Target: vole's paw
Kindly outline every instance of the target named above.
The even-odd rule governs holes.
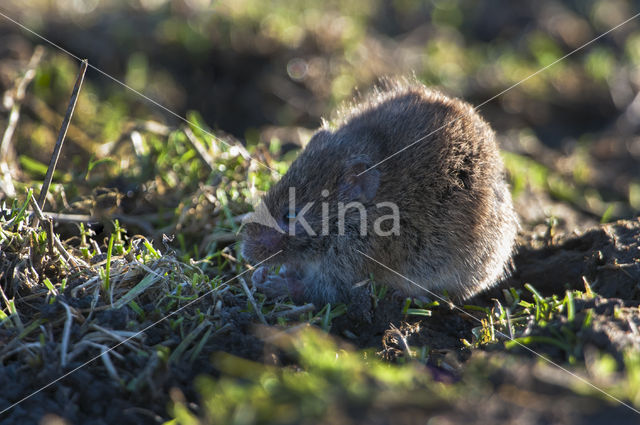
[[[283,265],[279,274],[270,273],[266,267],[262,267],[256,270],[252,278],[253,285],[269,298],[279,298],[289,296],[296,304],[301,303],[304,299],[304,287],[302,282],[295,271],[286,269]]]
[[[287,267],[283,265],[280,270],[280,275],[285,279],[287,286],[288,294],[294,302],[294,303],[299,304],[303,303],[305,300],[305,288],[298,270],[292,267]]]
[[[278,275],[272,274],[265,277],[263,281],[259,283],[254,282],[254,284],[258,290],[270,298],[279,298],[288,295],[288,286],[286,278]]]
[[[251,278],[254,285],[257,286],[264,284],[269,275],[269,271],[267,267],[263,266],[259,266],[261,267],[256,268]]]

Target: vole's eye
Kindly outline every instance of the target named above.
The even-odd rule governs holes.
[[[293,220],[296,218],[297,212],[298,211],[291,211],[287,209],[284,213],[283,216],[283,220],[286,224],[287,223],[291,220]]]
[[[287,207],[282,214],[282,222],[286,225],[288,226],[295,219],[297,215],[297,211],[290,211]]]

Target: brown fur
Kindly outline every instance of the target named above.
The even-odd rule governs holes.
[[[288,187],[295,187],[297,205],[315,201],[305,218],[318,234],[322,223],[321,202],[349,201],[349,194],[359,194],[367,208],[369,231],[379,214],[389,214],[389,210],[380,211],[374,205],[385,200],[397,203],[400,213],[400,235],[394,236],[358,235],[359,217],[355,212],[347,215],[345,236],[337,235],[336,212],[332,208],[329,223],[331,231],[328,236],[289,235],[277,233],[256,223],[245,225],[243,253],[248,260],[261,261],[281,248],[282,253],[272,259],[274,263],[285,264],[299,273],[307,299],[320,303],[349,299],[354,284],[373,276],[377,282],[385,283],[409,295],[427,295],[423,288],[437,292],[445,291],[462,300],[491,286],[502,278],[513,249],[518,224],[507,185],[504,180],[502,163],[492,129],[469,104],[446,96],[412,80],[388,81],[357,103],[344,107],[335,121],[322,126],[294,162],[287,173],[265,196],[264,203],[276,220],[288,209]],[[432,132],[433,134],[358,177],[350,167],[355,162],[355,173],[373,165]],[[368,188],[379,182],[372,199],[352,190],[353,178]],[[356,248],[419,284],[421,289],[358,253]],[[321,196],[322,189],[329,189],[329,197]]]

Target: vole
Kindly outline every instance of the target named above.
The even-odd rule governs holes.
[[[335,121],[323,123],[281,179],[264,196],[262,205],[243,228],[243,257],[249,261],[259,262],[277,253],[254,273],[253,282],[270,293],[288,291],[295,301],[312,301],[317,307],[329,302],[349,302],[360,285],[372,277],[377,282],[386,284],[408,296],[430,296],[425,289],[438,294],[445,292],[460,301],[490,287],[505,277],[519,226],[493,131],[471,105],[428,88],[414,79],[392,80],[388,79],[366,96],[341,108]],[[279,275],[267,271],[273,265],[285,265]]]

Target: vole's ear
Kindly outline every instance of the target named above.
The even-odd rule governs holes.
[[[380,183],[380,171],[375,168],[369,168],[373,165],[366,155],[358,155],[348,160],[345,165],[345,169],[340,182],[339,186],[341,197],[345,199],[349,202],[353,201],[368,202],[374,199]]]

